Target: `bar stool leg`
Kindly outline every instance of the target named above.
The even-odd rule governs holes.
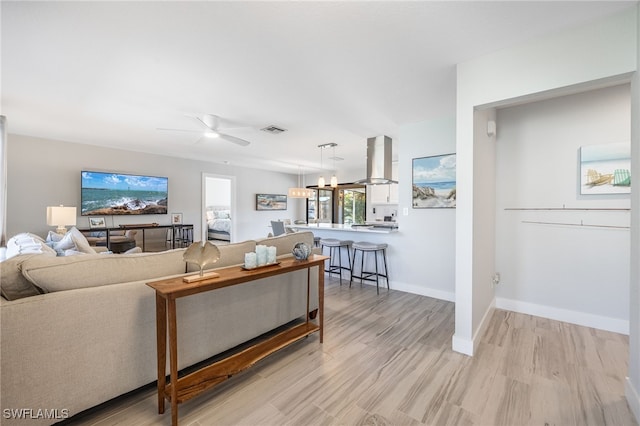
[[[376,281],[376,285],[377,293],[379,296],[379,282],[378,263],[378,251],[376,250],[375,249],[374,254],[375,269]]]
[[[390,289],[389,284],[389,276],[386,258],[386,249],[383,249],[383,258],[385,270],[385,276],[388,290]]]
[[[355,265],[356,256],[357,254],[357,250],[354,250],[354,256],[352,262],[350,258],[351,271],[349,287],[351,288],[352,283],[353,279],[353,273]]]
[[[337,249],[338,255],[338,264],[339,270],[340,286],[342,283],[342,265],[341,258],[342,260],[341,252],[342,248],[340,245]]]

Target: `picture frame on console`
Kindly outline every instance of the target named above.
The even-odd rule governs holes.
[[[183,221],[182,214],[183,213],[172,213],[171,216],[171,221],[172,225],[181,225]]]
[[[99,228],[106,228],[106,222],[105,217],[89,217],[89,225],[90,229]]]

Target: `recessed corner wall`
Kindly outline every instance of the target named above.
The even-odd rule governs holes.
[[[458,65],[457,76],[456,148],[458,155],[458,205],[456,215],[456,326],[454,341],[463,342],[465,347],[473,347],[474,336],[480,328],[484,314],[492,306],[482,291],[478,293],[475,288],[484,288],[487,283],[475,281],[479,275],[478,268],[488,270],[494,257],[476,249],[475,227],[492,226],[490,215],[476,206],[477,199],[484,196],[474,184],[474,177],[494,172],[492,164],[486,164],[476,161],[476,156],[480,154],[474,136],[474,113],[478,107],[520,102],[529,97],[552,96],[555,91],[563,91],[575,86],[614,80],[628,80],[637,68],[637,6],[624,12],[593,23],[534,40],[516,47],[510,48]],[[500,122],[496,131],[500,134]]]
[[[594,195],[581,195],[580,147],[630,141],[630,86],[625,84],[498,110],[497,121],[501,127],[496,141],[497,155],[496,268],[502,278],[496,289],[497,307],[616,332],[628,334],[629,306],[629,241],[630,194]]]

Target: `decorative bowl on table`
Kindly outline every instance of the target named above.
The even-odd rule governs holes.
[[[301,242],[295,245],[292,251],[292,252],[294,256],[297,260],[306,260],[309,256],[311,252],[311,251],[310,247],[305,243]]]

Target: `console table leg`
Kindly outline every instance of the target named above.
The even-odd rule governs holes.
[[[168,317],[169,339],[170,372],[171,390],[171,407],[172,425],[177,426],[178,422],[178,391],[177,346],[177,330],[176,307],[176,300],[172,298],[169,298],[168,303]]]
[[[157,384],[158,400],[158,408],[159,414],[163,414],[165,410],[165,403],[164,392],[166,384],[166,328],[167,324],[166,309],[166,302],[164,298],[157,294],[156,295],[156,318],[157,340],[157,366],[158,380]]]
[[[310,320],[310,310],[309,312],[310,306],[310,286],[311,272],[311,268],[307,268],[307,296],[306,317],[307,324]]]
[[[324,268],[318,267],[318,278],[319,310],[319,337],[320,343],[323,343],[324,306]]]

